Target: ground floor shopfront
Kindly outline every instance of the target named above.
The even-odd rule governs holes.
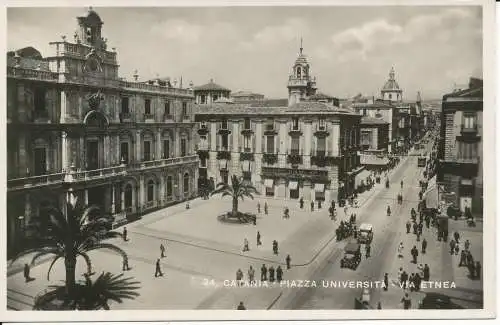
[[[116,226],[123,224],[148,212],[196,197],[198,192],[197,188],[198,170],[197,162],[192,164],[148,171],[140,171],[124,172],[105,179],[98,179],[83,181],[77,179],[72,182],[65,178],[66,182],[44,186],[7,192],[7,237],[8,253],[10,257],[20,247],[26,235],[26,226],[35,222],[43,225],[48,223],[48,215],[44,215],[44,207],[57,207],[62,209],[68,200],[78,200],[88,206],[95,205],[99,207],[103,214],[112,215]]]

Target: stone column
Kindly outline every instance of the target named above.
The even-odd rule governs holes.
[[[303,163],[305,168],[310,168],[311,166],[310,161],[312,137],[312,121],[310,120],[305,120],[303,126],[304,124],[304,150]]]
[[[64,124],[65,123],[67,122],[68,118],[68,95],[67,91],[61,90],[63,91],[60,91],[61,100],[60,115],[60,123]]]
[[[89,203],[88,198],[88,189],[85,189],[84,192],[84,202],[85,206],[88,206]]]
[[[179,128],[175,128],[174,148],[174,150],[175,157],[180,157],[181,153],[180,142],[180,130]]]
[[[17,91],[18,96],[17,105],[17,115],[18,119],[21,123],[25,123],[27,119],[27,112],[28,108],[27,107],[26,98],[25,87],[23,83],[18,83],[17,86],[18,90]]]
[[[182,173],[180,170],[178,173],[178,185],[177,189],[178,193],[177,192],[178,198],[178,200],[182,200],[184,197],[183,181],[182,177]]]
[[[157,131],[156,138],[156,150],[155,159],[158,160],[162,158],[162,152],[161,135],[161,131],[160,127]]]
[[[139,188],[139,207],[140,211],[142,211],[144,207],[145,203],[145,192],[144,179],[144,175],[140,175]]]
[[[111,185],[111,213],[114,214],[115,214],[115,195],[116,197],[115,189],[115,185],[113,182]]]
[[[135,140],[136,148],[135,157],[137,162],[142,161],[141,150],[141,145],[142,147],[141,140],[141,131],[139,130],[137,130],[135,136]]]
[[[19,176],[26,176],[33,175],[34,171],[29,170],[27,169],[32,167],[28,165],[28,157],[27,152],[26,137],[25,133],[20,133],[18,136],[18,141],[19,145],[18,149],[19,157],[18,161],[19,167]]]
[[[24,215],[24,219],[25,225],[29,225],[31,218],[31,210],[32,212],[31,205],[31,198],[29,193],[26,193],[25,198],[25,204]]]
[[[239,131],[240,133],[239,126],[239,121],[237,120],[233,120],[232,123],[233,128],[232,133],[232,148],[233,148],[231,152],[231,168],[232,172],[231,173],[235,175],[240,176],[242,175],[241,165],[239,159],[240,155],[239,148]]]
[[[121,205],[122,211],[125,211],[125,190],[124,192],[123,187],[120,188],[121,200]]]
[[[162,173],[161,175],[160,173],[160,180],[159,197],[158,204],[161,206],[163,206],[166,200],[165,199],[165,179],[166,175]]]
[[[210,121],[210,151],[215,151],[217,150],[216,145],[217,147],[217,122],[215,121]]]
[[[340,155],[340,150],[339,146],[340,138],[340,125],[335,123],[332,126],[332,134],[330,135],[331,139],[332,149],[331,147],[332,155],[332,156],[337,157]]]
[[[286,120],[280,120],[278,121],[279,125],[278,144],[279,148],[278,163],[279,167],[283,168],[286,167],[286,163],[287,159],[286,154],[287,154],[286,149],[287,134],[286,125]]]
[[[111,157],[113,153],[111,149],[110,142],[110,138],[108,134],[105,134],[103,138],[103,156],[104,168],[108,167],[111,165],[112,157]]]

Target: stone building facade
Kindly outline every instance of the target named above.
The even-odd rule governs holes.
[[[475,215],[481,215],[483,210],[483,149],[482,145],[483,133],[482,113],[483,109],[483,88],[482,80],[471,78],[468,89],[464,89],[444,96],[442,104],[440,138],[438,149],[438,155],[439,161],[437,179],[442,188],[441,195],[446,194],[463,213],[468,206]]]
[[[83,16],[78,18],[78,29],[72,42],[63,37],[61,41],[52,42],[53,54],[46,58],[23,57],[18,54],[8,57],[7,68],[7,217],[9,254],[22,239],[26,223],[45,221],[40,208],[48,205],[63,206],[69,198],[100,206],[104,213],[113,215],[117,223],[125,222],[128,218],[137,217],[149,211],[190,198],[197,194],[198,162],[194,141],[195,135],[193,109],[194,96],[192,90],[176,88],[157,82],[126,81],[118,76],[117,51],[107,49],[106,40],[101,37],[102,21],[97,13],[91,9]]]
[[[204,178],[213,186],[220,182],[229,182],[232,175],[241,176],[252,183],[262,195],[269,197],[314,201],[336,201],[353,192],[355,176],[361,171],[358,156],[360,133],[360,122],[361,116],[348,109],[342,109],[329,103],[313,101],[309,99],[316,91],[309,73],[309,66],[301,48],[298,58],[293,66],[293,73],[289,80],[288,89],[290,94],[288,105],[276,106],[269,102],[258,101],[253,103],[217,103],[210,105],[197,105],[195,114],[198,124],[198,152],[200,159],[200,179]]]
[[[223,100],[230,100],[231,90],[217,84],[211,78],[210,81],[206,84],[194,87],[194,91],[195,101],[196,104],[205,105],[209,105],[217,102]]]

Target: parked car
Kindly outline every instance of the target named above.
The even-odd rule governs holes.
[[[369,244],[372,242],[373,238],[373,228],[372,224],[364,223],[359,226],[359,228],[357,240],[359,244]]]
[[[355,270],[359,264],[361,260],[361,245],[357,243],[350,243],[345,246],[344,251],[344,255],[340,263],[341,268],[347,267],[348,268]]]

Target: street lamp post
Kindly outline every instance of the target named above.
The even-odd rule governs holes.
[[[17,248],[19,250],[21,250],[23,238],[25,234],[24,231],[24,225],[25,217],[22,215],[17,217],[17,243],[18,241]]]

